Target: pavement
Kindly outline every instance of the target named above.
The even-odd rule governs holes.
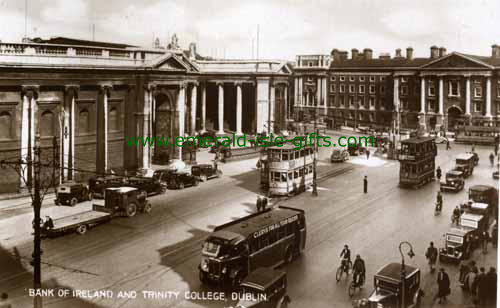
[[[458,284],[458,267],[451,264],[441,264],[449,273],[452,283],[452,293],[447,304],[433,303],[432,298],[436,291],[436,274],[429,273],[424,254],[429,242],[433,240],[438,248],[443,246],[443,235],[450,227],[450,216],[454,206],[468,198],[465,191],[454,194],[445,194],[442,215],[433,215],[435,196],[440,184],[436,182],[430,183],[417,190],[398,189],[399,163],[381,158],[358,156],[345,163],[331,164],[327,161],[332,149],[320,148],[318,168],[319,175],[334,171],[343,175],[321,180],[318,188],[319,196],[314,198],[309,191],[292,198],[273,199],[272,205],[285,205],[305,209],[308,228],[306,250],[302,256],[282,269],[288,273],[288,292],[292,300],[290,307],[352,307],[352,300],[368,297],[373,289],[373,274],[388,262],[400,262],[399,243],[406,240],[412,244],[416,255],[413,259],[405,258],[405,263],[421,268],[421,283],[426,294],[422,307],[470,307],[470,298],[463,294]],[[112,308],[173,307],[230,307],[236,303],[190,299],[183,296],[167,299],[117,298],[118,291],[136,291],[139,295],[144,290],[181,292],[191,291],[202,292],[214,291],[199,284],[197,268],[200,260],[200,245],[216,226],[255,212],[255,198],[259,191],[259,171],[256,167],[256,158],[222,164],[224,176],[195,187],[151,197],[153,209],[150,215],[139,215],[133,218],[119,218],[89,230],[84,236],[72,234],[42,241],[43,257],[42,278],[45,287],[58,287],[73,290],[106,290],[115,292],[114,298],[44,298],[44,307],[108,307]],[[28,263],[32,252],[31,223],[32,219],[31,208],[8,211],[1,201],[0,206],[0,289],[9,293],[15,307],[29,307],[33,302],[25,290],[32,285],[32,269]],[[353,255],[360,254],[365,260],[367,267],[367,285],[352,298],[347,295],[348,279],[335,283],[335,272],[340,262],[339,254],[344,244],[349,244]],[[477,184],[499,185],[491,177],[491,168],[487,157],[492,149],[476,146],[481,160],[473,175],[466,182],[466,186]],[[438,145],[439,155],[435,162],[445,171],[452,167],[452,159],[456,155],[469,149],[465,145],[452,145],[452,150],[444,151],[444,145]],[[91,204],[87,202],[73,207],[42,207],[42,215],[50,214],[59,217],[90,209]],[[486,256],[476,250],[472,257],[481,266],[496,266],[497,250],[491,247]],[[362,181],[364,174],[368,176],[369,183],[368,194],[363,193]],[[199,162],[210,161],[214,154],[199,153]]]

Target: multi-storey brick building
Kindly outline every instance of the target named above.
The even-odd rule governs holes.
[[[468,55],[456,52],[447,54],[446,48],[430,47],[430,56],[425,58],[413,58],[413,48],[407,47],[405,57],[398,48],[393,58],[388,54],[383,54],[374,59],[372,50],[367,48],[360,53],[357,49],[352,49],[350,58],[347,51],[332,50],[329,67],[316,67],[299,64],[295,78],[296,88],[296,110],[316,108],[318,114],[331,124],[353,126],[390,127],[397,122],[404,128],[422,128],[428,130],[451,130],[460,125],[500,126],[500,47],[493,44],[491,56]],[[326,77],[327,93],[320,87],[309,87],[305,92],[306,75],[311,81]],[[307,104],[307,97],[317,95],[319,104],[315,105]]]

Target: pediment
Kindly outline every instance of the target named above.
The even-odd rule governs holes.
[[[478,59],[457,53],[453,53],[449,55],[439,59],[437,59],[421,67],[423,68],[432,69],[444,69],[453,68],[465,69],[472,68],[470,69],[479,68],[483,69],[492,67],[490,65]]]
[[[277,71],[277,73],[285,74],[289,75],[292,74],[292,70],[287,63],[283,64]]]
[[[153,66],[155,69],[164,70],[180,70],[190,72],[197,72],[199,68],[188,59],[185,56],[181,55],[169,54],[155,63]]]

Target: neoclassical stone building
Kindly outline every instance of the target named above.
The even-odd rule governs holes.
[[[167,136],[171,139],[180,136],[188,136],[211,128],[221,134],[234,132],[238,134],[274,131],[276,127],[284,127],[288,111],[289,84],[293,68],[285,61],[247,60],[216,60],[199,56],[193,43],[187,51],[178,47],[176,37],[164,48],[142,48],[134,46],[57,37],[47,40],[36,39],[29,43],[0,43],[0,159],[24,158],[34,155],[28,151],[35,143],[35,136],[39,133],[43,160],[52,159],[54,136],[57,142],[57,154],[64,168],[60,175],[65,179],[85,180],[97,173],[103,173],[109,170],[130,170],[150,167],[156,155],[167,150],[174,158],[182,157],[182,149],[175,147],[128,147],[124,139],[145,136]],[[15,172],[5,168],[0,179],[0,192],[15,192],[24,185]],[[31,170],[25,170],[26,178]]]

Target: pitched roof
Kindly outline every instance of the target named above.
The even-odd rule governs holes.
[[[51,37],[50,39],[46,39],[36,38],[32,40],[37,43],[56,44],[66,45],[85,46],[99,47],[124,49],[128,47],[138,47],[132,45],[116,43],[107,42],[93,41],[73,38],[63,37],[60,36],[56,37]]]
[[[368,67],[373,68],[396,67],[418,67],[426,64],[432,60],[428,58],[413,58],[412,60],[402,57],[396,57],[398,58],[382,59],[378,58],[370,59],[358,58],[360,59],[347,59],[339,61],[332,61],[330,67],[331,68],[364,68]]]

